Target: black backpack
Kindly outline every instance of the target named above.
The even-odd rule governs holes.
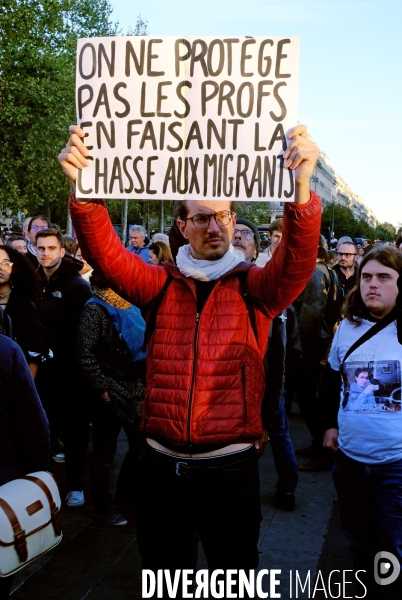
[[[332,331],[337,322],[341,320],[341,308],[345,299],[344,290],[340,284],[338,277],[334,270],[330,266],[326,265],[329,275],[329,283],[327,304],[324,316],[325,320],[331,332]]]

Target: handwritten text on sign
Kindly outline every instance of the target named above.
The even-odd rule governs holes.
[[[242,200],[289,200],[294,194],[293,174],[283,164],[282,154],[286,146],[285,134],[296,122],[299,38],[261,37],[228,38],[120,37],[82,39],[78,41],[76,98],[78,122],[87,134],[85,142],[90,150],[91,165],[78,173],[77,197],[86,197],[178,199],[226,198]]]

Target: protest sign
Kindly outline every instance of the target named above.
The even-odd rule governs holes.
[[[109,37],[78,40],[76,84],[76,99],[78,123],[87,134],[85,142],[90,151],[91,165],[77,173],[77,197],[188,200],[227,198],[233,200],[291,200],[294,193],[293,172],[284,168],[281,156],[286,146],[285,134],[296,122],[298,77],[299,38],[267,37],[200,38],[150,37]]]

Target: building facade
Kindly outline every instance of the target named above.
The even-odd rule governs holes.
[[[363,198],[355,193],[351,189],[341,176],[336,173],[332,167],[328,157],[324,152],[320,151],[319,157],[310,180],[310,188],[321,197],[323,206],[324,207],[330,204],[337,204],[349,208],[352,212],[355,219],[358,220],[362,219],[368,223],[370,227],[375,227],[378,222],[371,208],[366,205]],[[283,202],[273,202],[270,207],[272,211],[271,218],[271,222],[275,219],[283,216]]]

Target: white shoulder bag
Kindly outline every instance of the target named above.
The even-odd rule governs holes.
[[[45,471],[39,471],[9,482],[0,487],[0,577],[5,577],[11,575],[54,547],[62,540],[62,529],[60,517],[61,500],[57,484],[52,474]]]

